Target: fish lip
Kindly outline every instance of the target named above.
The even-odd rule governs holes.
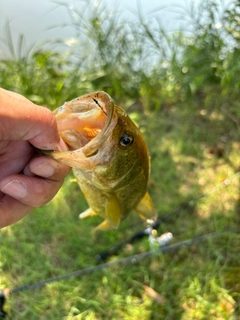
[[[103,91],[100,91],[89,94],[88,96],[90,96],[97,105],[100,106],[103,111],[104,113],[104,110],[101,105],[100,105],[99,100],[104,103],[107,118],[104,126],[100,133],[83,147],[82,146],[82,150],[83,154],[87,157],[90,157],[94,155],[98,152],[98,150],[103,144],[105,142],[109,135],[109,133],[112,129],[116,125],[117,121],[116,117],[114,117],[114,106],[115,106],[113,101],[109,95]]]
[[[99,133],[89,141],[85,144],[71,150],[74,152],[80,151],[85,157],[89,157],[93,156],[98,153],[99,148],[101,147],[108,137],[115,126],[117,122],[118,117],[115,111],[115,105],[112,99],[108,94],[103,91],[97,91],[81,96],[70,101],[64,103],[64,105],[58,108],[54,113],[56,117],[58,122],[59,117],[64,119],[64,113],[71,114],[77,114],[83,112],[83,120],[84,118],[84,113],[88,114],[89,111],[90,113],[98,108],[98,112],[101,109],[104,114],[106,115],[106,119]],[[71,127],[68,128],[71,130]]]

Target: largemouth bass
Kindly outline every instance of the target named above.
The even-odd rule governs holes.
[[[60,135],[65,142],[69,146],[69,151],[61,152],[53,152],[44,151],[44,153],[60,162],[73,168],[73,172],[84,195],[90,208],[80,214],[80,219],[94,215],[99,215],[105,219],[95,230],[117,229],[121,220],[125,219],[133,208],[144,219],[156,219],[156,211],[153,206],[151,199],[147,191],[147,185],[150,169],[150,164],[148,148],[146,143],[139,129],[127,115],[124,110],[114,104],[110,96],[104,92],[95,92],[80,97],[66,103],[54,111],[56,118]]]

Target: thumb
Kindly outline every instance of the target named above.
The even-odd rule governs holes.
[[[60,138],[58,133],[56,120],[52,112],[48,109],[37,105],[20,95],[0,88],[0,118],[1,122],[0,131],[0,140],[27,140],[36,147],[42,149],[59,150],[59,146]]]

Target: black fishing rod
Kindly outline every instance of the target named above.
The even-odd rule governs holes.
[[[23,285],[18,287],[11,290],[7,288],[2,290],[0,293],[0,318],[4,319],[7,315],[6,311],[4,311],[4,305],[8,296],[19,293],[24,291],[31,290],[43,287],[50,283],[61,281],[73,277],[77,277],[92,273],[103,269],[108,268],[119,265],[123,265],[128,263],[135,264],[139,261],[154,255],[157,255],[171,252],[185,246],[190,246],[202,242],[211,238],[215,238],[226,234],[239,232],[240,228],[234,228],[211,233],[207,234],[183,241],[170,245],[162,246],[157,249],[151,250],[146,252],[133,255],[132,256],[117,260],[112,262],[104,263],[98,265],[83,269],[51,278],[38,282],[28,285]]]

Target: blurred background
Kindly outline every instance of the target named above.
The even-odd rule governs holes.
[[[158,228],[158,236],[167,231],[173,234],[173,243],[209,233],[238,227],[240,218],[240,188],[239,173],[240,119],[240,4],[239,0],[169,1],[146,0],[138,1],[122,1],[118,4],[114,1],[52,1],[42,0],[40,5],[32,1],[0,0],[0,87],[20,93],[36,103],[54,109],[65,102],[88,92],[103,90],[110,94],[115,102],[121,106],[139,126],[148,143],[152,165],[149,190],[160,218],[181,208]],[[134,264],[111,267],[80,278],[74,278],[49,285],[41,289],[18,293],[9,299],[6,307],[11,319],[78,319],[240,319],[240,313],[240,235],[230,232],[221,236],[187,248],[183,247],[168,254],[155,255]],[[98,264],[95,256],[129,237],[146,226],[134,213],[117,230],[100,233],[93,237],[90,231],[102,220],[97,217],[79,221],[78,214],[88,207],[70,173],[61,190],[52,202],[12,226],[2,229],[0,235],[0,287],[16,287]],[[147,238],[128,244],[108,261],[113,261],[152,249],[152,245]],[[229,183],[220,186],[227,178]]]
[[[1,1],[0,5],[1,13],[1,32],[4,32],[4,27],[7,21],[9,21],[12,27],[12,35],[15,42],[20,34],[24,34],[29,43],[36,44],[40,42],[56,39],[66,40],[73,37],[73,31],[69,27],[71,24],[71,19],[68,11],[57,4],[64,4],[68,9],[71,12],[72,18],[77,17],[74,13],[74,9],[80,8],[84,11],[83,7],[88,5],[89,1],[79,1],[69,0],[65,2],[57,1],[42,0],[36,11],[36,5],[31,0],[27,0],[21,3],[17,0],[12,0],[8,1]],[[106,0],[101,2],[108,6],[109,11],[113,13],[117,11],[129,19],[135,19],[139,8],[146,15],[153,12],[158,8],[167,9],[163,12],[159,11],[163,23],[168,30],[176,26],[177,22],[174,18],[178,13],[174,10],[169,10],[169,6],[179,5],[185,7],[188,2],[176,1],[155,0],[147,1],[148,0],[135,1],[137,0],[129,1],[124,0],[118,3],[113,0]],[[99,1],[92,1],[91,5],[96,7],[100,5]]]

